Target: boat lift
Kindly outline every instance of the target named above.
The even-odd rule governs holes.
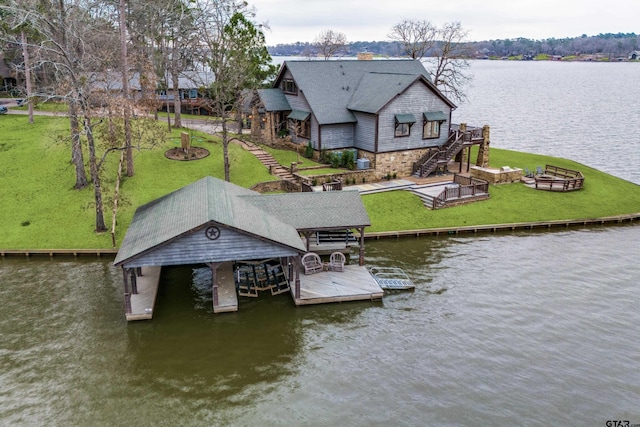
[[[381,288],[385,290],[411,290],[415,288],[414,284],[408,276],[402,269],[395,267],[371,267],[369,270],[370,273]]]

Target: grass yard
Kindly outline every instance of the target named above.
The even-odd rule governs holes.
[[[0,210],[0,247],[5,249],[84,248],[111,248],[110,233],[96,234],[93,187],[74,191],[75,173],[70,161],[70,149],[67,143],[56,142],[56,135],[68,135],[68,118],[36,116],[34,125],[29,125],[27,115],[0,115],[0,199],[2,203]],[[175,130],[152,151],[135,152],[135,177],[122,179],[121,196],[117,219],[117,242],[121,241],[137,207],[208,175],[223,178],[222,143],[209,135],[196,133],[194,145],[203,147],[210,151],[209,157],[195,161],[172,161],[164,157],[165,150],[179,145],[179,130]],[[230,144],[231,181],[244,187],[274,179],[256,158],[235,144]],[[105,210],[105,221],[110,229],[112,218],[112,203],[119,154],[115,153],[109,155],[102,181]]]
[[[74,191],[74,171],[70,161],[70,147],[59,137],[68,137],[68,120],[64,117],[36,116],[34,125],[29,125],[27,115],[0,115],[0,201],[0,249],[110,248],[112,243],[110,233],[96,234],[93,187]],[[508,166],[534,169],[547,163],[581,171],[585,177],[584,190],[568,193],[556,193],[533,190],[518,183],[490,187],[491,200],[435,211],[424,209],[419,198],[406,191],[396,191],[362,196],[373,225],[366,231],[384,231],[563,219],[594,218],[619,214],[640,212],[640,186],[567,160],[491,148],[491,166]],[[208,157],[195,161],[173,161],[163,156],[166,150],[179,146],[179,129],[165,136],[154,149],[135,152],[135,176],[122,180],[116,237],[120,243],[137,207],[208,175],[223,178],[222,144],[217,138],[190,130],[193,144],[211,151]],[[244,187],[275,179],[256,158],[236,144],[230,144],[231,182]],[[108,155],[102,178],[106,224],[111,227],[112,203],[119,154]],[[297,158],[297,153],[268,149],[281,164],[288,165]],[[309,166],[314,162],[305,158],[302,166]]]
[[[431,228],[573,219],[586,219],[640,212],[640,186],[566,159],[491,148],[490,167],[500,167],[506,165],[533,170],[538,166],[549,164],[575,170],[580,170],[586,178],[583,190],[565,193],[535,190],[518,183],[490,186],[490,199],[476,203],[433,211],[422,208],[420,199],[406,191],[398,191],[378,193],[362,196],[373,225],[367,231],[413,230]]]

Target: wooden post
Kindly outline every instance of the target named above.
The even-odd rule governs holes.
[[[295,298],[298,299],[300,298],[300,257],[299,255],[294,258],[294,264],[293,262],[294,267],[295,285]]]
[[[138,294],[137,285],[137,277],[135,273],[135,269],[129,269],[130,273],[132,289],[132,294]]]
[[[213,302],[213,306],[214,310],[219,304],[218,284],[216,271],[219,264],[217,263],[207,263],[207,265],[211,268],[212,274],[212,284]]]
[[[359,251],[359,266],[364,266],[364,240],[365,242],[364,235],[364,227],[362,227],[358,229],[358,230],[360,234]]]
[[[129,291],[128,277],[128,273],[126,268],[122,267],[123,276],[124,290],[124,297],[125,313],[127,314],[131,314],[132,309],[131,308],[131,295]]]

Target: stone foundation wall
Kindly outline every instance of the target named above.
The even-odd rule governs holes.
[[[522,169],[505,167],[500,169],[488,168],[484,168],[477,166],[471,166],[470,172],[471,177],[485,180],[492,184],[498,184],[516,182],[520,181],[522,177]]]
[[[364,152],[359,152],[360,155],[369,159],[371,168],[374,169],[376,176],[381,179],[389,175],[399,177],[405,177],[410,176],[413,172],[413,167],[414,163],[421,159],[430,149],[409,150],[400,152],[382,153],[376,155],[372,153]]]

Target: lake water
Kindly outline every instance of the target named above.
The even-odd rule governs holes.
[[[164,269],[154,321],[126,324],[123,314],[121,273],[105,260],[37,260],[7,259],[0,262],[0,424],[7,425],[421,425],[603,425],[614,418],[640,424],[640,347],[639,226],[628,225],[556,231],[375,241],[367,242],[367,265],[400,266],[416,281],[416,291],[387,294],[382,302],[335,304],[295,308],[288,294],[242,301],[238,313],[213,315],[206,271],[187,267]],[[640,184],[639,107],[638,64],[616,64],[483,61],[472,64],[476,82],[469,92],[469,102],[454,112],[454,121],[492,125],[492,146],[568,157]]]

